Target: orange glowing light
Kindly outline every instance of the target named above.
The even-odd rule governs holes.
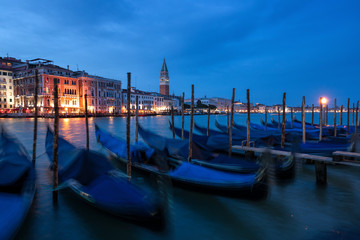
[[[324,97],[321,98],[321,103],[324,104],[328,103],[327,102],[327,99]]]

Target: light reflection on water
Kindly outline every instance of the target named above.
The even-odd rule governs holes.
[[[360,234],[360,209],[357,205],[360,201],[360,187],[359,172],[357,168],[338,167],[328,166],[328,187],[320,187],[315,184],[314,165],[304,165],[298,168],[296,177],[293,181],[285,182],[275,182],[271,184],[269,196],[265,200],[254,201],[207,195],[174,188],[172,193],[168,228],[163,232],[156,232],[118,219],[84,204],[67,192],[61,191],[59,198],[59,205],[55,210],[52,204],[51,185],[52,177],[48,169],[48,160],[45,153],[44,143],[46,131],[48,124],[52,127],[52,119],[39,119],[38,148],[37,153],[39,157],[36,164],[38,176],[38,189],[35,202],[25,223],[16,239],[193,239],[197,238],[202,239],[357,239]],[[112,118],[89,118],[90,147],[95,150],[103,151],[100,145],[96,143],[94,131],[94,123],[118,136],[125,138],[126,118]],[[85,119],[80,118],[60,119],[60,134],[79,147],[85,147]],[[0,123],[4,124],[10,132],[14,133],[31,153],[33,132],[33,119],[0,119]],[[146,128],[168,137],[173,136],[168,129],[169,117],[159,116],[139,117],[139,123]],[[195,121],[204,127],[207,123],[207,116],[196,116]],[[226,116],[212,116],[211,127],[215,128],[213,121],[216,117],[221,123],[226,123]],[[236,114],[234,120],[239,123],[245,124],[246,116]],[[252,114],[253,121],[257,123],[262,115]],[[176,115],[175,120],[176,125],[181,127],[181,117]],[[185,117],[185,126],[188,130],[189,116]],[[132,140],[134,140],[134,124],[131,125]],[[311,122],[311,114],[307,114],[306,120]],[[329,123],[333,116],[329,113]],[[297,114],[299,120],[301,115]]]

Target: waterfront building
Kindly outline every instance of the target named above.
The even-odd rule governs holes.
[[[30,112],[34,106],[35,70],[38,70],[39,87],[38,92],[38,105],[41,113],[52,113],[54,104],[53,100],[54,80],[58,82],[59,100],[59,111],[62,113],[83,113],[85,109],[84,99],[86,93],[88,96],[88,111],[92,113],[113,113],[121,111],[121,82],[118,80],[109,79],[97,76],[90,75],[84,71],[79,71],[75,72],[67,68],[67,69],[54,65],[52,61],[38,58],[18,65],[13,68],[14,73],[13,75],[15,103],[16,111],[21,111]]]
[[[136,96],[138,96],[138,100],[139,110],[140,113],[159,113],[166,112],[170,111],[172,105],[176,111],[177,110],[180,109],[180,98],[175,96],[168,96],[153,92],[148,92],[139,90],[135,88],[131,88],[130,105],[130,110],[136,110]],[[127,112],[127,89],[122,89],[122,97],[123,101],[122,112]]]
[[[22,112],[30,112],[35,105],[34,101],[34,97],[36,70],[38,71],[38,79],[39,83],[38,94],[38,99],[37,106],[40,107],[40,112],[51,113],[54,106],[53,98],[54,86],[54,81],[57,81],[58,85],[59,109],[61,113],[79,113],[79,86],[78,79],[72,76],[72,71],[55,65],[49,60],[37,58],[37,59],[25,61],[27,63],[20,64],[13,68],[14,72],[13,78],[14,86],[15,106],[17,111]]]
[[[164,58],[163,64],[160,73],[160,94],[165,96],[169,95],[169,75],[166,63]]]
[[[200,100],[202,104],[208,105],[209,104],[216,106],[216,110],[222,112],[227,110],[227,108],[231,109],[231,99],[221,98],[217,97],[209,98],[204,97],[206,98],[195,98],[194,101],[195,106],[198,100]],[[185,99],[184,103],[190,105],[191,105],[191,99]]]
[[[21,60],[19,60],[14,58],[6,57],[4,58],[0,57],[0,113],[4,113],[12,111],[12,110],[15,106],[14,98],[13,79],[13,66],[17,66],[15,65],[21,64]]]
[[[85,108],[85,99],[84,97],[87,93],[87,102],[88,110],[92,113],[108,113],[117,114],[121,112],[122,98],[121,81],[88,74],[87,72],[83,71],[78,71],[73,74],[79,79],[80,91],[80,96],[82,99],[80,102],[80,108],[83,109]]]

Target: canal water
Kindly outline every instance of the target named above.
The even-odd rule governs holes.
[[[37,181],[37,191],[34,203],[25,222],[16,238],[21,239],[130,239],[294,239],[360,239],[360,168],[339,166],[328,166],[328,183],[326,187],[316,185],[314,165],[304,164],[297,167],[294,179],[283,181],[269,181],[269,194],[265,199],[255,200],[230,198],[193,192],[176,188],[169,188],[168,214],[166,228],[162,231],[158,231],[127,222],[100,211],[84,203],[65,191],[60,191],[58,207],[54,207],[52,201],[52,176],[49,170],[49,163],[45,151],[45,138],[47,126],[53,124],[53,119],[40,119],[39,123],[37,159],[36,167],[38,176]],[[94,131],[94,123],[118,136],[125,138],[126,118],[89,118],[90,130],[90,143],[91,149],[105,152],[96,141]],[[1,119],[0,121],[9,131],[17,136],[31,154],[32,150],[33,124],[33,119]],[[60,119],[60,134],[79,147],[85,147],[85,118],[73,118],[71,119]],[[146,128],[168,137],[172,135],[168,125],[169,117],[165,116],[139,117],[139,123]],[[204,127],[207,123],[207,116],[200,115],[195,117],[195,122]],[[211,127],[215,129],[214,122],[215,117],[221,123],[226,124],[226,116],[211,116]],[[237,123],[245,124],[246,114],[236,114],[234,118]],[[261,114],[252,114],[252,122],[259,122]],[[175,122],[177,126],[181,126],[181,116],[175,116]],[[190,117],[186,115],[185,124],[189,128]],[[134,139],[134,124],[131,125],[132,139]],[[311,121],[311,114],[306,114],[307,121]],[[329,122],[334,120],[329,113]],[[140,182],[142,177],[137,177]]]

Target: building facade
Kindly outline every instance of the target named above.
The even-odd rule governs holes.
[[[54,80],[58,83],[59,109],[60,113],[78,114],[85,112],[85,94],[87,94],[88,111],[91,113],[116,113],[121,111],[121,81],[90,75],[84,71],[73,71],[54,65],[52,61],[43,59],[35,59],[19,65],[12,69],[14,72],[13,77],[15,105],[15,111],[24,112],[32,111],[34,106],[34,95],[36,76],[39,82],[37,107],[40,107],[40,113],[52,113],[54,105],[54,100],[53,96],[54,88]]]
[[[16,59],[14,58],[6,57],[4,58],[0,57],[0,113],[6,113],[12,111],[12,110],[15,106],[14,96],[13,81],[13,67],[19,64],[21,64],[21,60]]]
[[[174,107],[175,110],[180,110],[180,101],[178,97],[172,96],[168,96],[153,92],[147,92],[139,90],[135,88],[131,88],[130,105],[130,110],[136,110],[136,95],[138,98],[139,113],[159,113],[171,111],[171,107]],[[122,108],[123,112],[127,112],[127,89],[123,89],[122,92],[123,105]]]

